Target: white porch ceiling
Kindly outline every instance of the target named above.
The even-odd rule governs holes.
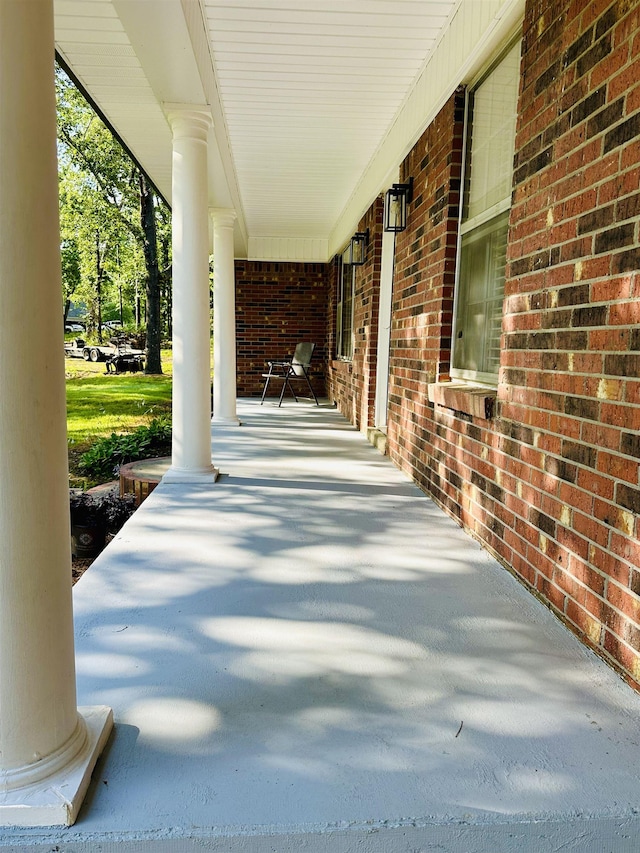
[[[354,228],[363,209],[384,186],[364,180],[374,161],[421,85],[438,48],[454,25],[461,29],[463,5],[472,10],[484,32],[509,7],[521,5],[519,0],[225,0],[54,0],[57,49],[167,199],[171,199],[171,136],[162,103],[209,103],[215,122],[211,137],[210,205],[236,208],[238,215],[235,250],[238,256],[325,260],[344,230]]]
[[[203,0],[209,38],[249,231],[252,236],[327,237],[353,189],[426,59],[454,6],[453,0],[337,0],[313,3],[309,0],[241,0],[233,4],[219,0]]]

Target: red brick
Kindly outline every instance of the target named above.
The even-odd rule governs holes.
[[[620,639],[609,631],[605,632],[604,647],[621,666],[629,673],[637,673],[639,668],[640,655]],[[637,685],[637,679],[630,678],[628,680],[631,685]]]
[[[629,590],[622,587],[614,582],[610,582],[608,586],[607,595],[607,599],[617,610],[621,611],[624,615],[633,620],[636,624],[640,624],[640,599]]]
[[[599,641],[601,631],[596,638],[592,635],[594,624],[593,616],[573,601],[568,600],[566,610],[566,617],[576,626],[577,626],[587,639],[592,643],[597,644]]]
[[[637,461],[611,453],[601,451],[598,453],[597,470],[608,475],[613,478],[631,483],[637,483],[639,466]]]
[[[591,552],[591,561],[594,567],[610,578],[614,579],[623,587],[629,585],[630,577],[630,568],[628,564],[622,560],[613,557],[611,553],[596,547],[592,545]]]
[[[601,524],[595,519],[589,515],[574,511],[572,525],[574,530],[581,536],[603,547],[607,547],[609,536],[609,532],[607,528]]]
[[[560,612],[564,612],[566,597],[563,591],[555,584],[542,575],[539,575],[535,585],[537,590]]]
[[[620,404],[612,404],[604,402],[601,405],[601,419],[603,423],[613,426],[623,427],[629,430],[636,430],[640,429],[640,411],[634,406],[627,406]]]
[[[598,302],[611,301],[619,299],[625,300],[630,298],[631,294],[631,279],[628,275],[624,277],[615,277],[607,278],[593,282],[591,286],[591,297],[593,302]],[[611,315],[611,310],[614,306],[610,305],[610,317]]]
[[[624,383],[624,401],[633,405],[636,406],[640,405],[640,381],[628,381]]]
[[[638,541],[618,532],[612,532],[610,539],[610,548],[613,553],[619,557],[635,566],[640,566],[640,544]]]
[[[586,591],[583,585],[577,582],[575,578],[565,571],[558,570],[554,574],[554,581],[561,590],[573,601],[584,606],[586,595]]]
[[[314,382],[318,393],[324,393],[324,379],[327,363],[327,336],[326,311],[328,282],[326,264],[280,263],[235,261],[236,287],[237,369],[239,395],[261,394],[263,381],[261,376],[269,359],[293,353],[296,344],[302,340],[313,340],[317,348],[314,355],[317,377]]]

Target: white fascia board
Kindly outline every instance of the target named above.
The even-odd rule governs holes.
[[[208,35],[201,5],[197,0],[179,0],[186,24],[193,52],[204,91],[206,101],[210,106],[213,119],[213,131],[217,145],[217,165],[221,168],[214,168],[210,177],[217,181],[217,186],[210,187],[210,204],[217,207],[227,207],[235,209],[237,217],[235,231],[235,247],[236,257],[241,257],[246,253],[248,246],[248,235],[244,210],[241,199],[233,156],[217,81],[215,77]],[[221,185],[223,174],[225,185]]]
[[[297,262],[312,263],[325,263],[328,259],[328,240],[320,238],[306,238],[267,236],[249,238],[248,260],[257,261]]]
[[[403,104],[389,130],[369,163],[329,237],[329,258],[340,251],[354,232],[359,221],[378,195],[388,186],[389,178],[404,159],[457,87],[473,79],[494,54],[511,38],[521,24],[524,16],[525,0],[460,0],[441,38],[432,52],[423,70]]]
[[[114,8],[141,65],[146,79],[150,84],[159,103],[188,103],[201,104],[204,99],[204,92],[193,53],[180,3],[176,0],[165,0],[151,9],[148,0],[112,0]]]

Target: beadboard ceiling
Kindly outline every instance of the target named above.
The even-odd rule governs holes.
[[[231,3],[220,0],[205,0],[204,5],[214,64],[250,233],[286,236],[327,235],[415,79],[451,12],[452,2],[417,0],[338,0],[319,2],[308,0],[268,0]]]
[[[275,244],[283,257],[303,255],[308,259],[326,260],[330,236],[370,163],[393,126],[463,0],[54,0],[57,50],[169,201],[171,197],[171,136],[162,104],[179,102],[211,105],[214,121],[210,149],[210,204],[217,207],[234,207],[238,213],[236,251],[239,255],[274,256]],[[502,5],[501,0],[475,0],[493,13]]]

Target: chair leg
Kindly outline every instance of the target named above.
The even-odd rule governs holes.
[[[278,406],[280,407],[282,403],[287,386],[289,386],[289,389],[292,390],[288,380],[288,376],[283,376],[283,382],[281,392],[279,397]],[[294,396],[295,398],[295,393]]]
[[[269,383],[270,381],[271,375],[268,375],[265,380],[260,405],[262,405],[264,401]]]
[[[313,388],[308,374],[307,371],[303,369],[303,370],[308,386],[315,401],[316,406],[320,406],[316,395]]]

